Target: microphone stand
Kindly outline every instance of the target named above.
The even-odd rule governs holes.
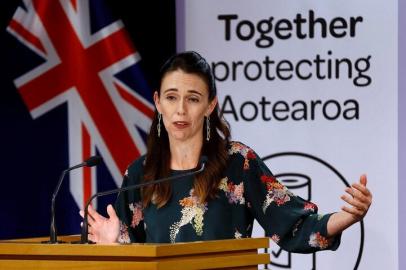
[[[56,197],[58,193],[66,173],[72,170],[86,166],[87,167],[92,167],[98,165],[102,160],[102,158],[98,156],[92,156],[82,163],[66,169],[62,172],[56,187],[52,195],[51,208],[51,215],[50,236],[50,240],[46,241],[42,241],[42,243],[55,244],[62,243],[66,243],[63,241],[59,241],[57,240],[57,236],[55,220],[55,203]]]
[[[51,207],[51,215],[50,234],[50,238],[48,241],[44,241],[41,243],[48,243],[52,244],[59,243],[64,243],[64,241],[58,241],[57,238],[56,228],[55,219],[55,204],[56,196],[59,190],[63,180],[66,173],[73,169],[76,169],[79,165],[76,166],[68,169],[67,169],[62,172],[57,185],[54,192],[52,196]]]
[[[123,191],[126,191],[134,189],[138,189],[149,185],[162,183],[163,182],[177,179],[197,174],[203,171],[205,167],[205,162],[202,162],[201,166],[198,170],[189,172],[182,174],[168,177],[152,181],[120,188],[103,192],[97,193],[91,196],[86,203],[84,211],[84,215],[81,234],[81,238],[80,243],[83,244],[93,244],[94,242],[88,240],[88,207],[94,198],[108,195],[116,193]],[[74,243],[79,243],[77,242],[71,242]]]

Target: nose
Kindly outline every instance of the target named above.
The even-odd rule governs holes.
[[[177,109],[177,114],[180,115],[185,115],[186,113],[186,102],[185,98],[182,98],[178,104]]]

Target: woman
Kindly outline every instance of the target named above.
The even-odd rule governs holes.
[[[254,217],[261,224],[267,235],[286,250],[294,252],[312,252],[323,249],[336,249],[339,244],[341,232],[364,217],[372,201],[372,195],[366,187],[366,176],[361,176],[360,181],[345,190],[350,195],[341,197],[350,206],[344,206],[340,212],[324,215],[317,215],[317,206],[296,196],[276,180],[266,166],[253,150],[239,142],[230,142],[230,132],[228,126],[220,116],[214,79],[209,65],[197,52],[184,52],[171,57],[164,65],[161,71],[160,89],[154,93],[154,100],[157,110],[149,133],[147,153],[130,165],[124,176],[123,186],[131,185],[185,172],[197,168],[201,156],[207,156],[209,161],[204,171],[196,176],[149,186],[141,190],[120,193],[114,208],[110,204],[107,210],[109,218],[103,217],[89,207],[89,239],[95,242],[179,242],[247,237],[251,235]]]

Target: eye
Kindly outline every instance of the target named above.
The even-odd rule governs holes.
[[[193,103],[197,103],[201,100],[197,97],[191,96],[193,97],[189,97],[189,101],[191,101]]]
[[[170,101],[175,101],[176,100],[176,96],[172,95],[168,95],[167,94],[166,99]]]

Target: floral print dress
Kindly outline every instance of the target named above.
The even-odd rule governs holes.
[[[120,219],[120,229],[119,242],[123,243],[138,242],[161,243],[169,243],[250,237],[252,232],[254,217],[264,229],[267,236],[271,237],[277,244],[287,251],[305,253],[326,249],[338,249],[341,234],[332,239],[327,239],[327,223],[331,214],[323,215],[317,214],[317,206],[293,194],[275,178],[267,167],[252,149],[239,142],[231,142],[229,148],[229,163],[224,175],[219,184],[217,198],[201,204],[193,191],[193,176],[172,181],[172,195],[168,203],[159,209],[152,202],[146,208],[142,208],[140,190],[120,193],[115,204],[116,212]],[[125,174],[122,187],[142,183],[144,156],[131,164]],[[172,171],[172,175],[185,173],[187,171]]]

